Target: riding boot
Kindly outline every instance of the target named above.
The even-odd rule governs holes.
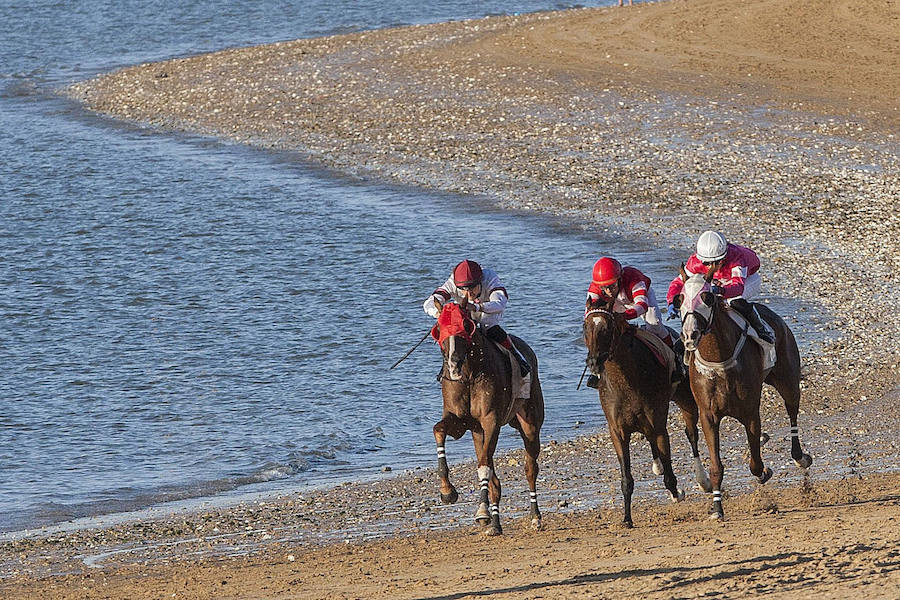
[[[738,311],[750,324],[756,331],[761,339],[771,344],[775,344],[775,339],[763,323],[756,309],[753,305],[742,298],[735,298],[730,301],[730,306]]]
[[[502,344],[507,350],[511,351],[513,355],[519,363],[522,378],[526,376],[532,371],[530,366],[524,357],[515,346],[512,342],[511,338],[508,335]]]

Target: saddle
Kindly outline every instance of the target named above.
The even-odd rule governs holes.
[[[674,351],[666,345],[666,343],[655,334],[641,328],[636,328],[634,333],[635,337],[645,345],[653,354],[659,364],[666,369],[670,378],[676,366],[675,361],[677,360]]]
[[[523,377],[521,371],[518,360],[513,353],[485,336],[488,342],[492,344],[504,354],[510,362],[511,368],[511,383],[514,400],[525,400],[530,399],[531,381],[531,371]]]
[[[743,330],[748,337],[752,339],[759,345],[763,352],[763,371],[769,371],[776,363],[776,350],[775,345],[762,340],[753,326],[736,310],[729,308],[726,312],[733,321]],[[761,319],[767,330],[774,336],[774,332],[770,325],[765,320]]]

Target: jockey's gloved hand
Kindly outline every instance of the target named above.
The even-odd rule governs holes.
[[[724,290],[721,286],[713,284],[710,288],[711,293],[712,293],[719,296],[723,295],[724,291]]]
[[[669,304],[667,307],[667,311],[668,315],[666,319],[667,321],[675,319],[678,315],[677,311],[675,310],[673,305]]]

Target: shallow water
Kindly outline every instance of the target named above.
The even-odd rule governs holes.
[[[313,168],[291,155],[265,153],[201,138],[165,136],[91,115],[52,92],[62,85],[121,65],[237,46],[377,27],[571,6],[549,1],[414,4],[393,2],[195,3],[17,3],[1,1],[0,20],[10,25],[0,41],[0,357],[5,367],[0,387],[4,400],[0,428],[0,532],[31,528],[79,517],[141,508],[169,500],[292,487],[358,477],[432,461],[431,427],[439,412],[439,391],[432,378],[440,363],[435,348],[426,345],[393,372],[387,370],[429,327],[419,303],[463,256],[476,258],[499,269],[513,297],[505,324],[537,347],[548,401],[547,436],[570,436],[574,422],[599,423],[602,415],[591,394],[573,391],[582,363],[578,346],[580,300],[594,254],[622,249],[548,221],[493,212],[470,200],[361,181]],[[641,264],[663,276],[663,261],[640,258]]]

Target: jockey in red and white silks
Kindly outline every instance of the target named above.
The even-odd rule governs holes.
[[[425,312],[436,319],[440,313],[435,302],[442,306],[447,302],[453,300],[461,304],[465,301],[467,310],[474,321],[482,326],[488,338],[508,350],[518,360],[523,378],[530,372],[530,366],[512,342],[508,334],[499,324],[508,301],[508,294],[499,277],[493,269],[483,269],[476,261],[464,260],[455,267],[451,276],[426,299],[423,306]]]
[[[484,267],[481,271],[480,289],[474,300],[461,289],[454,280],[453,274],[425,300],[423,307],[425,312],[436,319],[439,313],[433,302],[435,298],[442,307],[444,303],[452,300],[462,304],[463,297],[477,306],[478,310],[471,312],[470,317],[486,329],[499,324],[508,301],[508,294],[499,277],[494,270]]]
[[[614,298],[613,312],[624,313],[625,318],[629,320],[642,317],[646,323],[645,329],[653,333],[671,347],[673,342],[668,330],[663,326],[655,294],[651,286],[651,279],[633,266],[622,266],[615,258],[603,257],[595,263],[592,274],[592,279],[587,295],[591,301]]]
[[[695,274],[706,275],[712,268],[714,273],[711,291],[715,294],[722,296],[728,304],[748,320],[763,340],[774,344],[774,338],[762,322],[756,310],[748,301],[760,294],[761,282],[759,272],[760,260],[757,254],[749,248],[728,242],[721,233],[713,231],[705,231],[698,240],[696,253],[692,254],[685,266],[685,271],[688,277]],[[684,282],[679,274],[670,284],[667,294],[668,312],[673,313],[672,300],[682,292]]]

